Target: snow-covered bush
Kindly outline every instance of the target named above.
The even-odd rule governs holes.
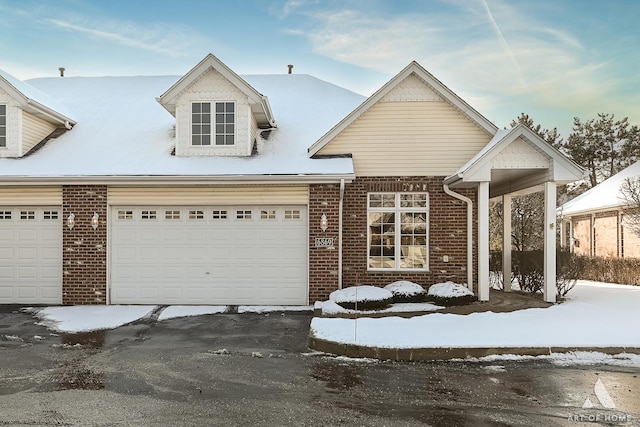
[[[368,310],[374,310],[386,308],[393,302],[393,295],[390,291],[385,289],[367,285],[349,287],[335,291],[330,294],[329,299],[342,307],[347,309]]]
[[[421,285],[408,281],[401,280],[403,281],[397,281],[387,285],[383,288],[393,293],[393,301],[396,303],[411,303],[424,302],[426,295],[426,291]]]
[[[472,291],[462,285],[449,281],[447,282],[435,284],[429,287],[428,296],[430,300],[439,305],[448,306],[466,305],[476,301],[476,298]]]

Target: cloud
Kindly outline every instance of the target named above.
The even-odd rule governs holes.
[[[618,82],[607,75],[612,64],[587,50],[575,34],[557,27],[553,27],[543,18],[521,7],[498,0],[478,0],[474,2],[455,0],[443,0],[438,3],[422,4],[412,11],[399,8],[390,14],[373,7],[365,8],[352,1],[333,8],[306,7],[302,4],[292,12],[305,19],[305,25],[288,30],[289,34],[305,38],[315,53],[345,63],[394,75],[414,58],[456,92],[462,87],[461,96],[468,96],[486,105],[518,99],[518,104],[563,110],[573,115],[583,113],[604,98],[617,96],[619,91]]]
[[[193,43],[189,38],[182,35],[168,26],[160,24],[152,24],[144,26],[127,22],[109,22],[100,24],[94,23],[87,25],[59,19],[45,19],[48,23],[65,30],[87,34],[93,37],[133,48],[159,53],[173,57],[186,56],[185,47]]]

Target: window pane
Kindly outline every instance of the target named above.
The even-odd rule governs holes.
[[[211,139],[210,135],[202,135],[201,140],[201,144],[204,145],[211,145]]]
[[[225,138],[225,145],[234,145],[234,136],[232,135],[227,135]]]
[[[5,124],[6,126],[6,115],[0,114],[0,125],[4,126]]]
[[[383,194],[382,197],[382,203],[384,207],[395,207],[395,194],[391,193],[392,194]]]
[[[201,125],[201,133],[204,134],[210,134],[211,132],[211,126],[209,125]]]
[[[201,105],[203,104],[197,103],[193,103],[192,106],[192,113],[200,113],[201,111]]]
[[[226,133],[230,134],[234,133],[234,125],[232,124],[227,124],[225,128]],[[222,130],[221,132],[223,132]]]
[[[201,104],[202,108],[202,110],[201,108],[202,113],[210,113],[211,109],[211,104],[207,102],[208,103],[203,103]]]
[[[201,145],[201,137],[198,135],[192,135],[192,145]]]
[[[216,124],[215,129],[217,134],[221,134],[224,133],[225,129],[225,125],[223,124]]]
[[[224,120],[225,116],[224,114],[216,114],[216,124],[224,124]]]
[[[216,113],[221,113],[225,111],[225,104],[223,103],[216,103]]]
[[[224,145],[224,135],[216,135],[215,144],[218,145]]]
[[[225,107],[227,112],[234,112],[234,103],[226,103]]]
[[[204,123],[210,123],[211,121],[211,115],[209,114],[203,114],[201,115],[202,119],[201,122]]]
[[[225,122],[228,123],[234,123],[234,115],[232,114],[226,114],[225,117]]]

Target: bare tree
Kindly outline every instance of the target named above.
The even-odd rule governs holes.
[[[626,178],[620,187],[621,198],[624,206],[623,210],[625,226],[638,235],[640,235],[640,176]]]

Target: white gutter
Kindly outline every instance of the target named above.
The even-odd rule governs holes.
[[[343,269],[342,265],[343,251],[343,241],[342,237],[343,231],[343,200],[345,184],[345,180],[341,178],[340,183],[340,187],[339,210],[339,225],[338,248],[338,289],[343,289],[343,281],[342,277]]]
[[[155,176],[143,175],[137,176],[133,175],[127,176],[8,176],[0,177],[0,185],[32,185],[36,183],[47,185],[74,185],[82,183],[99,185],[104,184],[139,185],[213,185],[217,184],[226,185],[238,184],[243,185],[276,185],[307,184],[327,184],[336,183],[341,181],[352,182],[356,177],[352,174],[331,174],[305,175],[231,175]]]
[[[448,184],[443,184],[443,188],[445,193],[453,197],[466,203],[467,207],[467,288],[473,292],[473,247],[472,243],[473,229],[473,203],[471,199],[449,189]]]

